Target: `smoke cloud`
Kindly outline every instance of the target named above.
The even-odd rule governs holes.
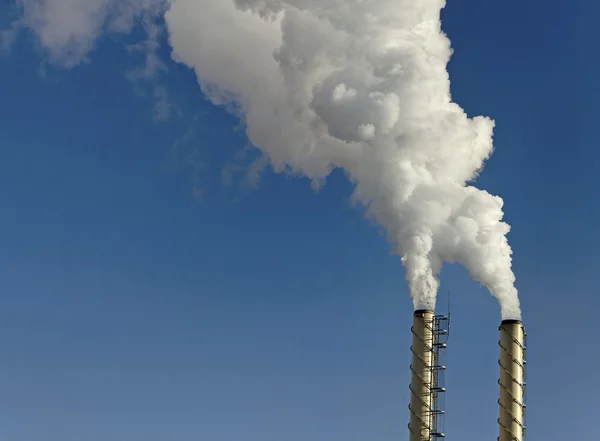
[[[83,60],[102,32],[127,32],[142,14],[164,14],[174,59],[194,69],[203,92],[214,104],[226,106],[244,121],[250,141],[266,155],[275,170],[299,173],[321,186],[334,168],[341,168],[355,185],[353,199],[364,206],[368,216],[384,226],[404,266],[415,308],[434,308],[443,262],[460,263],[500,301],[503,319],[520,318],[520,307],[511,264],[511,249],[505,237],[511,228],[503,221],[503,200],[471,185],[492,153],[493,120],[482,116],[470,118],[451,98],[447,65],[452,52],[449,40],[441,30],[440,13],[446,0],[18,0],[24,16],[19,25],[33,30],[51,60],[71,66]]]
[[[154,16],[161,14],[168,3],[168,0],[15,0],[15,3],[22,17],[13,23],[13,32],[21,28],[28,28],[36,37],[41,47],[45,50],[49,61],[67,68],[73,67],[85,61],[88,54],[94,47],[98,39],[103,35],[112,33],[116,34],[129,32],[144,13]]]
[[[342,168],[356,187],[352,197],[366,208],[367,214],[385,227],[403,263],[415,308],[434,308],[442,262],[462,263],[474,279],[485,285],[500,302],[503,318],[520,318],[520,308],[511,265],[512,252],[505,236],[511,228],[503,221],[502,199],[470,185],[492,153],[493,120],[480,116],[471,119],[451,98],[449,77],[446,68],[452,52],[448,39],[441,29],[440,16],[445,0],[230,0],[175,0],[166,16],[174,58],[194,69],[204,93],[216,104],[229,104],[246,123],[249,140],[267,155],[276,171],[291,170],[321,184],[334,168]]]

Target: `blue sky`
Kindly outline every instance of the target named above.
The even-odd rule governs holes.
[[[231,184],[222,178],[248,143],[234,118],[205,101],[191,71],[171,61],[166,40],[159,53],[170,71],[158,80],[175,107],[167,121],[154,121],[153,82],[130,83],[125,73],[140,66],[144,58],[124,48],[145,38],[140,28],[130,35],[101,39],[87,62],[69,70],[50,64],[34,38],[24,31],[0,57],[0,300],[0,437],[1,441],[324,440],[407,440],[410,327],[413,312],[400,261],[379,231],[348,201],[352,188],[341,173],[335,173],[317,196],[305,179],[289,178],[266,170],[253,190],[236,174]],[[456,52],[449,66],[453,97],[471,115],[486,114],[496,119],[495,152],[477,184],[504,198],[516,273],[528,335],[528,440],[584,439],[598,406],[589,392],[595,366],[600,362],[594,343],[597,336],[598,191],[595,179],[598,62],[593,58],[593,7],[554,1],[496,2],[450,1],[442,19]],[[495,300],[457,266],[443,269],[440,307],[452,298],[452,332],[448,356],[447,439],[496,439],[499,311]]]

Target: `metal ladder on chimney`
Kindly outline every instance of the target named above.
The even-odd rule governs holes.
[[[449,336],[450,313],[447,315],[438,315],[434,316],[432,329],[433,339],[433,361],[430,367],[432,375],[431,400],[432,405],[430,411],[431,430],[430,432],[432,441],[445,438],[444,429],[445,403],[445,394],[446,390],[445,383],[445,373],[447,368],[444,363],[444,354]]]

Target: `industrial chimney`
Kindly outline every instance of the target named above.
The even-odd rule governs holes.
[[[525,330],[520,320],[503,320],[500,327],[500,358],[499,362],[500,368],[500,377],[499,381],[500,391],[500,397],[498,401],[500,408],[498,441],[523,441],[525,429],[524,420],[525,407],[524,400],[524,392],[525,384],[524,379],[525,357]]]
[[[413,342],[411,348],[412,353],[411,376],[411,383],[410,388],[411,392],[409,429],[410,433],[410,441],[430,441],[431,429],[430,410],[432,406],[431,396],[432,374],[431,366],[433,362],[433,332],[434,312],[429,310],[419,310],[414,313],[412,330],[413,336]]]
[[[429,441],[445,437],[442,429],[444,412],[443,407],[443,402],[440,398],[445,391],[444,384],[444,373],[446,368],[441,362],[442,350],[446,348],[446,342],[449,335],[449,316],[436,316],[432,310],[418,310],[414,313],[412,330],[413,336],[412,346],[411,383],[410,387],[411,397],[409,408],[410,412],[409,430],[410,434],[410,441]]]

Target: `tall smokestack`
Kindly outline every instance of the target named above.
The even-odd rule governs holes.
[[[500,377],[499,381],[500,391],[500,397],[498,402],[500,407],[499,426],[499,434],[498,441],[523,441],[525,429],[524,422],[524,414],[525,408],[524,399],[525,331],[520,320],[503,320],[500,327],[500,358],[499,362],[500,368]]]
[[[430,310],[417,310],[414,314],[412,331],[413,335],[412,347],[411,382],[410,388],[411,392],[409,429],[410,435],[410,441],[427,441],[431,440],[432,395],[431,391],[433,380],[433,372],[432,368],[434,351],[433,350],[434,336],[433,332],[434,322],[434,312]]]

